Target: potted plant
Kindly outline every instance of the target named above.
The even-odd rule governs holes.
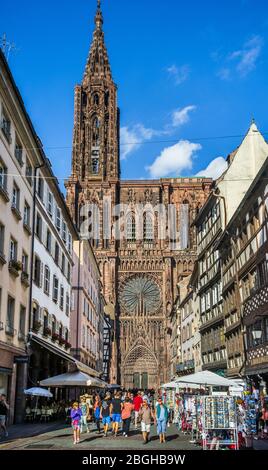
[[[51,334],[51,328],[49,327],[44,327],[44,335],[46,336],[50,336]]]
[[[39,330],[41,326],[41,322],[38,320],[34,320],[33,325],[33,329],[34,331],[38,331]]]
[[[56,341],[57,340],[59,339],[59,334],[54,332],[53,334],[52,332],[52,340]]]

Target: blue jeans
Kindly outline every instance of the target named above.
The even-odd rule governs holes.
[[[160,434],[165,434],[166,432],[167,424],[167,420],[163,419],[165,420],[157,420],[157,433]]]

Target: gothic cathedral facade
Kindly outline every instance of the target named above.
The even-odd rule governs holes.
[[[206,178],[188,177],[153,180],[134,180],[128,181],[120,179],[120,115],[117,103],[117,87],[113,81],[107,51],[104,40],[102,11],[98,2],[93,39],[87,62],[82,84],[75,87],[73,147],[71,177],[65,182],[67,204],[78,229],[90,218],[87,226],[102,277],[103,291],[108,310],[114,317],[115,327],[110,374],[110,383],[119,383],[126,388],[155,388],[169,379],[170,345],[170,315],[178,290],[178,283],[192,272],[195,258],[195,239],[191,223],[208,196],[211,188],[211,180]],[[176,230],[180,243],[173,245],[166,233],[166,223],[160,228],[161,210],[167,213],[171,204],[177,210]],[[143,207],[141,224],[136,219],[137,207]],[[122,206],[126,216],[121,220]]]

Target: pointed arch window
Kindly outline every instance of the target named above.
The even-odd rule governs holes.
[[[94,93],[93,98],[93,104],[97,106],[99,106],[99,97],[98,93]]]
[[[126,225],[126,237],[128,242],[135,242],[136,240],[136,230],[135,215],[132,213],[131,213],[127,216]]]
[[[93,119],[92,126],[93,141],[93,145],[94,147],[98,147],[100,143],[100,122],[97,116],[96,115]]]
[[[151,213],[147,212],[145,212],[143,216],[143,236],[144,242],[151,243],[152,243],[154,236],[154,229],[153,216]]]

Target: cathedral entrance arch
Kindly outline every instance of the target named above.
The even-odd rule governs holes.
[[[156,388],[158,381],[158,363],[156,358],[153,352],[144,344],[140,344],[136,346],[128,353],[123,365],[122,372],[122,382],[124,387],[130,389],[135,388],[148,389],[152,388]]]

